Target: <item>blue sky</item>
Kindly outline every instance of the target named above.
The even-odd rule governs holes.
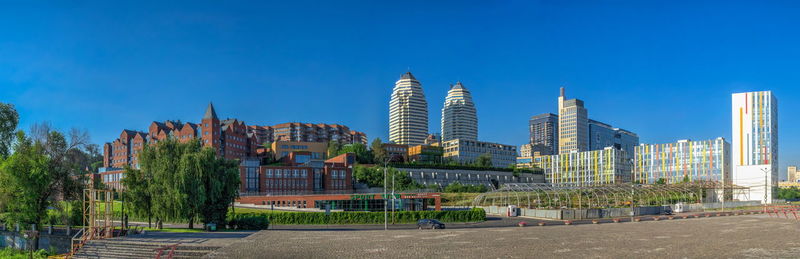
[[[638,133],[644,143],[664,143],[684,139],[731,138],[730,94],[734,92],[772,90],[779,100],[780,161],[783,173],[787,164],[800,164],[798,105],[800,94],[800,44],[798,2],[609,1],[601,4],[596,1],[481,1],[323,2],[282,1],[278,2],[202,1],[107,1],[71,3],[33,3],[26,1],[4,2],[0,12],[0,101],[17,105],[23,130],[34,122],[47,121],[62,129],[73,127],[88,129],[96,143],[111,141],[125,128],[144,130],[152,120],[175,119],[198,122],[208,101],[213,101],[220,117],[236,117],[250,124],[273,124],[291,121],[341,123],[385,140],[387,135],[388,103],[394,81],[409,68],[423,84],[430,110],[430,131],[439,133],[441,108],[449,84],[459,80],[472,92],[479,114],[479,139],[519,145],[527,141],[527,118],[538,113],[556,112],[558,86],[566,86],[568,97],[584,99],[591,117]]]

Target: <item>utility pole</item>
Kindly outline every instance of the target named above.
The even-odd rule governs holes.
[[[384,192],[383,196],[384,204],[384,208],[385,230],[388,230],[388,218],[387,199],[387,173],[388,159],[385,163],[384,170]]]
[[[634,204],[635,189],[635,185],[633,184],[632,183],[631,194],[631,202],[630,200],[631,206],[631,213],[630,211],[631,222],[634,222],[635,209]]]

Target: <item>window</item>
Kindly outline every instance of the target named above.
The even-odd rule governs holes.
[[[272,177],[273,175],[273,170],[271,169],[267,169],[266,172],[266,177]]]

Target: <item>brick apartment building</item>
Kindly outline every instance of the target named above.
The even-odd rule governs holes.
[[[261,144],[269,142],[281,141],[304,142],[328,142],[332,140],[337,141],[343,144],[361,143],[366,145],[368,141],[365,133],[351,130],[347,126],[335,124],[324,124],[296,123],[292,123],[284,123],[271,126],[262,126],[252,125],[248,127],[248,131],[254,134],[257,143]]]
[[[319,144],[325,145],[330,140],[337,140],[350,143],[354,141],[366,144],[366,135],[360,132],[352,131],[346,126],[331,124],[320,124],[286,123],[273,126],[248,126],[243,121],[236,119],[229,119],[221,120],[217,115],[213,105],[209,103],[200,123],[184,122],[177,120],[169,120],[162,122],[155,121],[150,124],[146,132],[124,129],[118,138],[103,145],[103,166],[98,173],[106,185],[117,189],[121,188],[120,180],[125,177],[122,169],[126,166],[138,168],[137,156],[143,149],[146,144],[152,145],[163,139],[174,138],[181,142],[185,142],[199,138],[204,147],[210,147],[216,150],[218,154],[228,159],[238,159],[244,161],[248,158],[258,158],[259,143],[272,142],[273,144],[298,139],[310,140],[303,146],[315,146]],[[279,129],[280,134],[272,134],[275,129]],[[314,159],[321,159],[318,154]]]

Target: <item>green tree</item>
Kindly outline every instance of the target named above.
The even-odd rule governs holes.
[[[205,224],[212,223],[225,223],[227,210],[238,194],[239,182],[238,162],[234,160],[227,160],[217,156],[214,150],[210,148],[201,148],[200,142],[196,140],[185,143],[180,143],[174,139],[161,140],[156,146],[146,146],[139,155],[139,164],[141,169],[126,169],[128,175],[123,181],[127,189],[127,193],[136,214],[148,217],[148,224],[154,216],[157,228],[161,228],[164,220],[188,220],[190,229],[194,227],[194,222],[199,219]]]
[[[125,187],[125,191],[123,195],[125,195],[126,202],[131,205],[130,210],[132,214],[142,217],[146,217],[148,220],[148,227],[152,227],[152,199],[150,185],[153,180],[152,175],[147,172],[150,172],[131,168],[127,166],[125,168],[125,178],[123,178],[121,182]]]
[[[197,188],[204,182],[202,176],[208,173],[209,167],[206,162],[201,159],[205,158],[197,151],[192,153],[184,154],[181,158],[176,182],[180,197],[178,198],[182,201],[181,216],[188,219],[188,225],[189,229],[193,229],[195,220],[201,213],[202,208],[205,204],[206,194],[206,188]]]
[[[327,158],[331,158],[336,156],[340,154],[339,153],[342,147],[340,143],[338,141],[331,140],[328,144],[327,154]]]
[[[371,143],[370,147],[373,155],[373,163],[376,164],[383,164],[387,157],[387,153],[380,138],[375,138]]]
[[[373,156],[369,149],[364,144],[358,143],[354,143],[352,144],[348,144],[343,146],[337,155],[348,153],[354,153],[356,156],[356,162],[363,164],[368,164],[373,162]]]
[[[659,178],[655,183],[655,184],[660,185],[665,185],[666,183],[666,179],[662,178]]]
[[[50,204],[50,198],[54,191],[53,184],[55,180],[52,170],[50,159],[47,155],[41,142],[31,140],[20,130],[16,136],[17,143],[14,149],[14,154],[4,161],[0,167],[0,191],[4,197],[8,197],[8,202],[5,206],[6,212],[4,216],[6,221],[24,224],[36,224],[39,228],[47,215],[47,208]],[[34,249],[38,249],[38,237],[34,242]]]
[[[206,148],[199,155],[199,161],[205,168],[200,175],[205,194],[205,202],[200,212],[202,221],[205,224],[213,223],[218,224],[226,222],[226,216],[229,207],[238,196],[240,183],[238,164],[235,160],[228,160],[216,156],[213,150]]]
[[[384,187],[384,171],[383,167],[369,167],[357,165],[354,168],[353,176],[357,182],[365,183],[370,187]],[[390,167],[387,170],[387,174],[386,178],[388,187],[391,188],[393,176],[394,176],[394,181],[395,189],[401,191],[419,189],[425,187],[415,182],[406,174],[394,168]]]
[[[475,160],[474,165],[481,167],[491,167],[493,166],[492,161],[492,155],[489,153],[486,153],[482,154]]]
[[[9,155],[11,151],[11,147],[14,140],[16,128],[19,120],[19,116],[17,112],[12,104],[0,103],[0,160],[4,159]]]

